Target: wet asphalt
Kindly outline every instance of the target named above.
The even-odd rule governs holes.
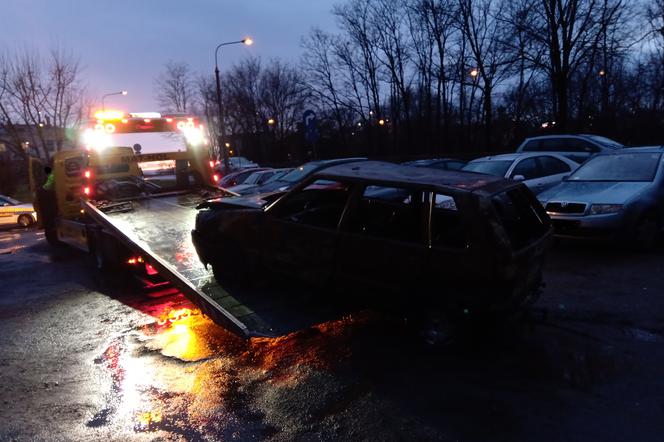
[[[520,330],[502,330],[434,352],[414,343],[403,324],[367,311],[354,312],[284,337],[240,340],[208,320],[179,293],[166,287],[147,292],[119,275],[100,275],[86,256],[71,249],[51,250],[39,230],[0,230],[0,440],[276,440],[611,441],[662,441],[664,437],[664,251],[636,253],[605,246],[557,243],[547,263],[545,292],[533,311],[531,325]]]

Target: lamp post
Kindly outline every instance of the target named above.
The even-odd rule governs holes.
[[[224,112],[222,104],[221,95],[220,80],[218,64],[218,52],[221,47],[224,46],[236,44],[242,44],[249,45],[253,44],[253,40],[250,38],[245,38],[241,40],[222,43],[218,45],[215,50],[215,68],[216,90],[216,99],[218,107],[219,117],[219,128],[218,147],[222,150],[224,167],[226,174],[229,169],[229,162],[228,153],[224,143],[226,138],[224,119]]]
[[[124,90],[122,91],[121,91],[105,94],[103,95],[101,100],[102,102],[102,110],[105,111],[105,106],[104,102],[106,97],[116,95],[123,95],[123,96],[128,94],[128,91]]]

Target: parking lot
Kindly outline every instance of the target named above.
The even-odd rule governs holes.
[[[660,440],[664,430],[664,278],[664,249],[642,254],[598,244],[557,243],[550,254],[545,273],[547,288],[533,311],[532,326],[465,341],[435,352],[414,343],[402,324],[367,311],[354,312],[282,338],[239,340],[201,315],[183,296],[168,288],[148,296],[134,285],[97,273],[88,257],[70,249],[51,250],[40,231],[15,229],[0,232],[0,404],[0,440],[181,440],[294,440],[552,440]]]

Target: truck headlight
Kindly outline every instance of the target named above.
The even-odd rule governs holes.
[[[607,214],[619,212],[624,206],[620,204],[592,204],[590,210],[591,215],[603,214]]]

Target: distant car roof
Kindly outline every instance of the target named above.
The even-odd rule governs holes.
[[[563,155],[559,152],[555,151],[551,152],[545,151],[537,151],[535,152],[521,152],[502,154],[495,155],[482,157],[475,159],[469,162],[480,161],[513,161],[521,158],[525,158],[539,156],[552,156],[567,162],[568,161],[573,161]]]
[[[460,159],[454,158],[433,158],[429,159],[423,159],[413,160],[401,163],[401,164],[406,165],[418,166],[419,165],[426,165],[439,162],[448,161],[455,161],[465,163],[466,161]]]
[[[597,135],[591,134],[552,134],[550,135],[544,135],[529,137],[524,140],[525,141],[546,139],[559,138],[580,138],[588,140],[593,142],[597,144],[601,144],[605,146],[620,147],[624,145],[616,141],[609,138]]]
[[[436,169],[415,167],[377,161],[363,161],[343,164],[327,168],[316,173],[315,176],[331,179],[340,178],[357,179],[382,182],[390,184],[412,184],[443,188],[451,188],[469,191],[484,190],[488,193],[494,193],[503,189],[514,186],[515,182],[499,177],[469,172],[452,171]]]

